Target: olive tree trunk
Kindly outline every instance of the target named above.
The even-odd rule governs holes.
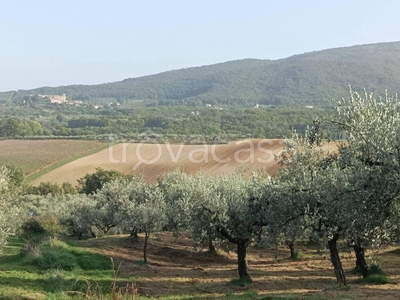
[[[356,257],[356,270],[361,272],[361,273],[364,279],[365,278],[369,275],[369,271],[367,263],[365,259],[365,249],[362,247],[356,244],[353,247]]]
[[[211,254],[215,254],[216,252],[215,245],[214,247],[214,242],[212,238],[210,238],[209,241],[209,246],[208,244],[209,250],[209,251]]]
[[[239,278],[242,279],[250,279],[247,268],[248,268],[246,254],[247,256],[247,248],[250,241],[250,239],[236,238],[232,237],[228,231],[223,227],[219,225],[218,231],[230,242],[237,245],[238,268]]]
[[[290,241],[288,241],[287,244],[288,248],[289,246],[290,252],[290,256],[293,260],[294,259],[296,258],[296,254],[294,242]]]
[[[249,278],[249,275],[247,269],[247,257],[246,259],[247,251],[247,245],[246,241],[238,241],[237,246],[238,266],[239,277],[244,279],[245,278]]]
[[[328,246],[330,251],[331,261],[333,265],[338,284],[341,286],[342,285],[346,286],[346,279],[345,275],[339,255],[337,247],[337,239],[338,241],[340,235],[336,233],[331,240],[328,241]]]
[[[146,231],[145,234],[145,239],[144,243],[143,254],[144,262],[147,263],[147,251],[148,241],[150,234],[150,233]]]

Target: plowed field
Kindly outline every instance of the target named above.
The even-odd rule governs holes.
[[[283,150],[283,139],[250,139],[249,140],[237,141],[219,145],[187,145],[122,143],[110,147],[97,153],[81,158],[60,167],[36,179],[33,184],[49,181],[55,183],[69,182],[76,185],[78,179],[89,173],[93,173],[99,167],[106,169],[114,169],[125,174],[134,174],[142,171],[146,179],[153,182],[161,175],[178,167],[185,172],[192,173],[203,171],[210,174],[218,175],[231,173],[240,165],[246,165],[252,171],[263,169],[272,176],[277,173],[278,167],[273,156]]]
[[[98,149],[102,149],[106,144],[94,141],[70,140],[4,140],[0,142],[0,165],[11,165],[22,168],[27,175],[33,174],[58,163],[80,157],[80,156],[90,154]]]

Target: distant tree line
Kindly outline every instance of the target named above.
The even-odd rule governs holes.
[[[11,138],[18,137],[43,135],[44,130],[42,126],[39,122],[32,120],[22,120],[18,118],[8,118],[4,119],[0,119],[0,137]]]
[[[49,109],[45,106],[39,106],[34,109],[29,108],[30,114],[26,112],[27,108],[16,108],[16,116],[10,117],[3,116],[0,120],[0,137],[7,138],[34,136],[91,136],[112,134],[119,135],[129,135],[134,136],[141,132],[150,130],[157,134],[172,135],[195,135],[212,136],[235,135],[263,138],[281,138],[290,135],[293,129],[304,134],[307,127],[311,125],[314,118],[318,115],[326,119],[334,110],[329,110],[289,107],[262,108],[235,108],[219,110],[214,108],[177,106],[153,107],[130,107],[112,108],[97,110],[87,107],[78,108],[59,105],[53,106]]]

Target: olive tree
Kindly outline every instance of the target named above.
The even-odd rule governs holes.
[[[71,194],[57,195],[53,196],[49,194],[45,196],[28,194],[19,197],[18,202],[20,207],[22,220],[28,220],[33,218],[40,223],[41,226],[51,234],[56,234],[66,232],[70,234],[78,236],[80,238],[84,235],[90,233],[94,236],[94,233],[91,227],[92,217],[94,213],[95,202],[93,198],[83,194]]]
[[[337,279],[340,284],[347,284],[338,253],[337,242],[341,237],[352,244],[356,253],[357,263],[365,277],[369,275],[364,256],[364,249],[368,246],[378,246],[392,237],[397,228],[396,206],[398,207],[400,188],[399,172],[400,160],[400,140],[398,136],[400,121],[400,113],[397,100],[387,96],[383,99],[375,100],[372,94],[367,94],[363,97],[356,93],[351,93],[349,99],[342,99],[338,104],[337,113],[331,122],[337,125],[341,134],[347,137],[347,141],[339,146],[337,151],[329,152],[321,142],[319,132],[320,123],[316,122],[306,138],[296,138],[287,143],[286,150],[280,160],[282,166],[281,179],[290,182],[301,204],[306,208],[305,212],[310,218],[310,225],[314,230],[325,233]]]
[[[297,252],[295,247],[298,240],[309,238],[310,234],[310,229],[308,226],[308,220],[301,202],[296,199],[298,195],[292,191],[293,187],[291,183],[279,178],[270,178],[264,174],[254,174],[251,183],[252,214],[255,220],[264,226],[263,231],[257,242],[261,246],[269,246],[286,245],[290,251],[291,258],[295,258]]]
[[[251,180],[245,177],[243,173],[237,172],[231,175],[227,175],[216,178],[211,178],[206,179],[204,175],[196,177],[197,183],[199,189],[204,189],[203,195],[207,193],[207,197],[201,197],[195,209],[195,215],[202,216],[195,225],[198,226],[198,230],[209,230],[217,233],[223,238],[236,245],[237,249],[238,267],[238,271],[240,279],[249,279],[247,263],[247,248],[253,241],[255,237],[259,236],[264,225],[255,217],[252,193]]]
[[[147,248],[150,235],[154,232],[160,231],[167,224],[166,207],[161,190],[157,186],[150,184],[143,184],[140,189],[135,192],[133,197],[134,205],[133,209],[129,211],[130,217],[129,221],[134,228],[140,232],[144,232],[145,236],[143,252],[143,256],[144,262],[147,262]]]
[[[93,217],[96,212],[96,203],[92,196],[91,198],[85,194],[79,194],[75,195],[71,195],[63,196],[65,206],[61,212],[59,213],[60,223],[65,226],[67,230],[70,234],[75,235],[80,239],[85,235],[91,235],[92,237],[96,237],[96,233],[93,229]]]
[[[191,183],[188,185],[192,191],[191,196],[192,201],[191,206],[191,220],[190,229],[194,240],[202,244],[208,245],[209,251],[211,253],[215,253],[215,244],[217,240],[221,240],[221,234],[218,229],[215,222],[216,221],[215,216],[220,214],[224,214],[226,210],[226,202],[220,200],[221,195],[218,191],[219,179],[215,178],[203,173],[200,173],[191,178]]]
[[[10,177],[10,171],[5,167],[1,167],[0,170],[0,250],[1,252],[6,242],[8,236],[14,233],[20,224],[20,213],[18,208],[15,202],[18,192],[15,188]]]
[[[95,205],[93,206],[91,215],[89,217],[93,226],[94,226],[102,233],[108,233],[112,228],[123,227],[129,217],[129,213],[127,213],[127,209],[131,209],[132,202],[131,195],[137,186],[137,183],[143,180],[135,177],[131,179],[124,179],[124,178],[113,180],[104,184],[101,189],[91,196],[94,200]]]
[[[364,276],[369,276],[364,256],[364,249],[368,246],[378,246],[384,242],[392,240],[397,230],[398,211],[400,187],[400,139],[398,133],[400,129],[400,108],[397,98],[390,97],[386,94],[384,98],[375,98],[373,94],[365,93],[363,95],[351,92],[349,97],[338,102],[336,117],[331,121],[338,126],[338,130],[344,133],[348,142],[340,148],[340,157],[342,161],[342,167],[353,171],[354,175],[353,185],[358,191],[354,196],[354,200],[360,203],[358,214],[349,236],[354,248],[357,259],[357,265],[361,270]]]
[[[338,283],[346,285],[346,279],[340,259],[337,246],[338,239],[343,236],[348,225],[348,221],[354,217],[354,211],[352,199],[346,194],[349,188],[347,170],[341,168],[334,158],[334,154],[319,140],[318,131],[315,130],[318,126],[318,122],[312,131],[310,131],[306,137],[301,137],[295,134],[292,139],[286,141],[284,152],[280,155],[279,162],[282,168],[280,172],[280,180],[287,183],[289,186],[290,198],[292,201],[293,210],[287,220],[292,222],[297,219],[307,217],[307,225],[324,237],[323,241],[327,244]]]
[[[175,170],[168,173],[158,179],[158,186],[163,195],[166,207],[167,226],[170,231],[177,233],[191,229],[193,217],[193,209],[196,205],[197,198],[195,195],[197,191],[195,188],[194,181],[191,176],[186,174],[179,170]]]
[[[96,172],[91,174],[87,174],[83,177],[78,180],[79,188],[79,193],[84,193],[88,195],[95,193],[102,188],[104,184],[116,180],[124,178],[123,174],[115,170],[105,170],[101,168],[96,168]]]

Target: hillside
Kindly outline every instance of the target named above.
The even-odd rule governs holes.
[[[233,141],[228,144],[213,145],[153,144],[129,143],[121,143],[95,153],[80,158],[65,164],[46,173],[32,181],[32,185],[38,185],[42,182],[49,182],[61,184],[66,181],[76,186],[77,180],[88,174],[96,172],[96,168],[113,169],[127,175],[142,173],[145,179],[150,182],[156,182],[158,178],[166,173],[178,168],[189,174],[201,172],[218,176],[225,174],[232,174],[239,167],[244,165],[250,174],[253,171],[265,172],[274,177],[280,169],[274,157],[283,151],[284,140],[278,139],[247,139],[238,141]],[[338,146],[334,143],[327,143],[325,146],[327,151],[335,151]]]
[[[247,140],[231,142],[230,144],[212,145],[145,144],[129,143],[115,145],[110,148],[101,151],[75,160],[51,171],[35,179],[31,184],[38,185],[42,182],[49,182],[61,184],[66,181],[76,186],[77,180],[89,173],[94,173],[98,167],[105,169],[113,169],[127,175],[143,172],[145,179],[151,182],[156,182],[157,178],[168,172],[178,168],[187,173],[203,172],[215,175],[232,174],[239,165],[246,164],[250,171],[262,170],[271,175],[276,175],[278,166],[274,158],[283,148],[283,140],[266,140],[249,139]]]
[[[32,90],[18,90],[13,97],[14,101],[22,100],[24,96],[35,94],[65,94],[73,99],[85,100],[108,101],[112,99],[119,101],[142,99],[149,101],[153,104],[168,104],[172,102],[183,104],[204,104],[208,103],[224,105],[282,104],[321,105],[331,105],[331,98],[339,99],[347,95],[350,84],[354,90],[366,90],[381,93],[387,88],[392,94],[400,91],[400,42],[392,42],[331,49],[301,54],[278,60],[267,60],[247,59],[228,62],[213,65],[170,71],[154,75],[128,79],[118,82],[95,85],[78,85],[64,86],[52,88],[44,87]],[[0,99],[8,99],[11,94],[4,95],[0,94]]]

